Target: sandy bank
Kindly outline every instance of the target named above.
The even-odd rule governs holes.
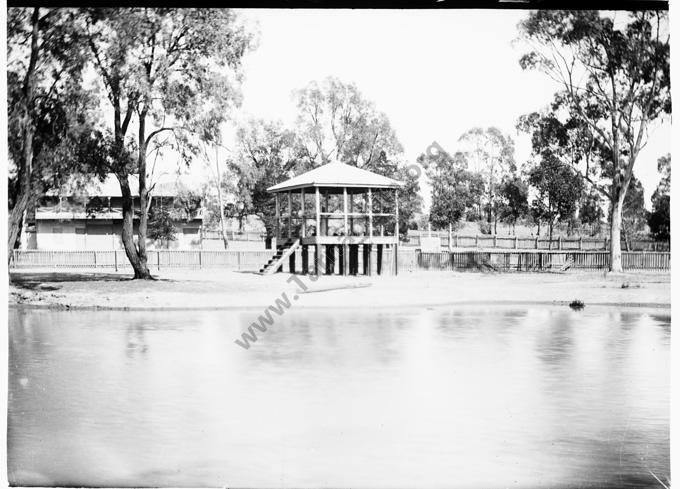
[[[92,271],[66,271],[24,270],[10,273],[9,306],[19,306],[79,309],[200,309],[265,308],[284,294],[296,301],[296,307],[383,307],[428,306],[461,303],[566,303],[580,298],[585,304],[670,307],[670,273],[647,273],[605,274],[601,272],[575,272],[562,274],[530,273],[489,274],[465,272],[422,272],[403,273],[396,277],[353,277],[323,276],[318,278],[283,274],[267,276],[229,271],[162,271],[156,281],[132,281],[127,273],[99,273]]]

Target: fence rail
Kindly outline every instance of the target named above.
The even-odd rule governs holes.
[[[158,270],[169,268],[222,268],[238,270],[258,270],[272,255],[272,251],[246,251],[174,250],[153,250],[147,252],[147,263],[150,268]],[[14,250],[10,266],[16,268],[111,268],[117,270],[131,268],[124,251],[68,251]]]
[[[490,252],[469,251],[465,252],[417,253],[418,269],[453,270],[488,269],[527,271],[539,271],[560,269],[605,270],[609,268],[610,262],[609,252],[576,251],[568,252],[542,251]],[[670,252],[622,252],[622,267],[627,270],[670,270]]]
[[[566,267],[585,270],[601,270],[609,268],[609,253],[602,251],[465,251],[429,253],[407,248],[400,248],[398,259],[400,271],[425,270],[453,270],[490,269],[528,271],[550,270]],[[218,268],[248,271],[257,270],[272,257],[273,251],[160,250],[147,252],[149,268],[158,270],[180,268]],[[131,268],[124,251],[64,251],[14,250],[10,267],[15,268],[87,268],[126,269]],[[627,270],[670,270],[670,252],[622,252],[622,267]]]
[[[432,232],[431,237],[439,237],[441,247],[448,249],[450,243],[452,249],[463,248],[488,248],[511,249],[558,250],[571,250],[586,251],[590,250],[603,251],[609,251],[609,239],[582,238],[564,238],[560,237],[551,239],[547,238],[488,235],[464,235],[452,234],[449,239],[448,233],[439,231],[440,232]],[[666,241],[642,240],[629,240],[629,244],[622,240],[621,245],[623,251],[644,251],[665,252],[670,251],[670,243]],[[421,237],[428,237],[428,232],[415,233],[409,230],[408,239],[408,246],[421,246]]]

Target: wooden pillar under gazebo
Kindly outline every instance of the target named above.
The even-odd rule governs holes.
[[[331,162],[266,189],[275,195],[277,246],[281,239],[281,222],[284,218],[287,224],[286,241],[278,248],[275,256],[260,270],[264,273],[272,273],[280,268],[277,264],[294,255],[296,249],[301,248],[302,272],[320,275],[324,273],[361,274],[384,273],[392,270],[398,274],[399,222],[398,189],[402,186],[402,182],[362,169],[342,163]],[[307,227],[308,211],[305,198],[310,192],[314,194],[314,231]],[[301,199],[299,216],[293,216],[292,192]],[[287,199],[286,213],[282,215],[279,194],[285,192]],[[305,257],[311,247],[314,251],[313,265],[309,266]],[[375,263],[383,257],[391,256],[395,263]],[[390,212],[385,212],[385,200],[395,202]],[[392,255],[384,253],[386,247],[391,247]],[[378,212],[373,204],[378,199]],[[377,223],[381,233],[375,233]],[[389,228],[393,229],[392,234],[384,231]],[[294,261],[292,257],[290,261],[292,272]],[[294,221],[300,221],[300,226],[294,225]]]

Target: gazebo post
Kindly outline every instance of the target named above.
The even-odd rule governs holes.
[[[305,204],[305,189],[303,188],[302,187],[300,197],[301,195],[301,221],[302,219],[301,228],[301,237],[304,238],[306,237],[306,227]]]
[[[349,240],[348,217],[348,198],[347,187],[343,187],[343,206],[344,228],[344,232],[345,238],[343,246],[343,275],[348,275],[349,254],[348,249],[349,251],[348,238]]]
[[[279,193],[277,192],[273,195],[275,195],[275,218],[276,220],[275,224],[276,242],[277,247],[279,245],[280,237],[280,210]]]
[[[288,219],[288,224],[287,237],[291,239],[292,233],[292,204],[291,191],[287,191]]]
[[[372,201],[372,191],[370,187],[368,189],[368,217],[369,227],[369,238],[373,238],[373,222]]]
[[[398,273],[398,254],[399,232],[399,214],[398,193],[398,189],[395,189],[395,230],[394,259],[394,265],[395,275],[399,274]]]
[[[320,275],[321,247],[322,246],[318,243],[318,239],[321,235],[321,216],[320,195],[320,191],[319,187],[315,187],[315,193],[316,215],[316,234],[317,242],[315,246],[315,273],[317,276]]]
[[[349,204],[349,228],[352,233],[353,233],[354,229],[354,219],[353,215],[354,211],[354,195],[350,192],[348,192]]]

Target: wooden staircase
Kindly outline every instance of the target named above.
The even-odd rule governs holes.
[[[260,269],[260,273],[264,275],[269,275],[274,273],[281,267],[284,262],[300,245],[300,239],[289,239],[277,245],[277,250],[275,255]]]

